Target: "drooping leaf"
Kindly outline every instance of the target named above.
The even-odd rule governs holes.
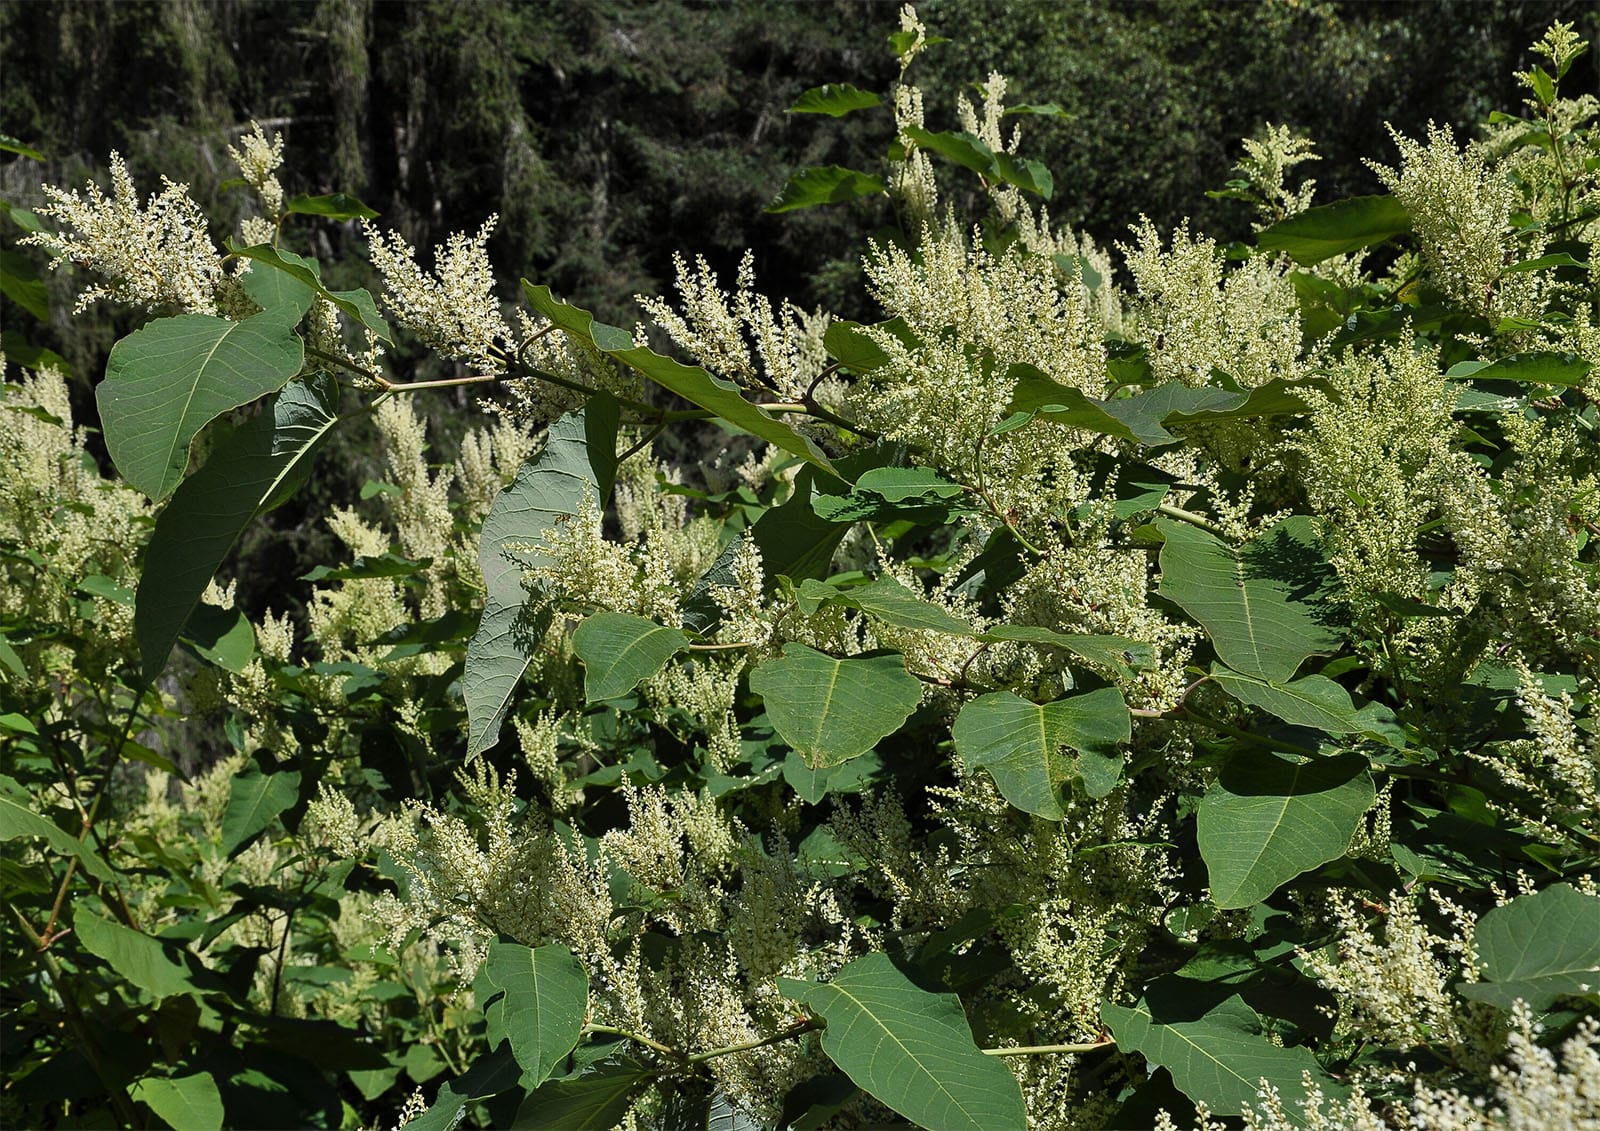
[[[1586,376],[1594,367],[1592,362],[1572,352],[1538,352],[1511,355],[1486,364],[1452,366],[1451,375],[1471,376],[1475,379],[1507,380],[1554,386],[1573,387],[1582,385]]]
[[[1240,701],[1262,708],[1288,723],[1314,728],[1332,734],[1348,734],[1361,730],[1361,723],[1349,694],[1342,686],[1322,675],[1310,675],[1285,683],[1272,683],[1219,668],[1211,672],[1213,680]]]
[[[804,168],[793,172],[765,211],[771,215],[814,207],[842,203],[887,192],[888,186],[882,177],[835,165]]]
[[[242,531],[256,516],[285,500],[309,476],[315,453],[337,422],[337,386],[331,379],[321,378],[289,384],[253,419],[223,439],[206,464],[183,482],[159,516],[146,553],[136,599],[135,626],[145,678],[157,676],[206,588]]]
[[[862,90],[849,83],[830,83],[804,91],[789,109],[790,113],[824,114],[836,118],[857,110],[875,107],[882,104],[880,96],[873,92]]]
[[[281,389],[302,368],[303,344],[278,313],[267,311],[238,322],[202,315],[189,314],[155,320],[119,341],[110,351],[105,378],[95,390],[108,448],[119,472],[129,483],[159,502],[176,489],[188,464],[190,442],[206,424],[223,413]]]
[[[547,1081],[528,1094],[519,1108],[511,1125],[513,1131],[609,1131],[619,1125],[639,1094],[656,1076],[631,1060],[619,1058],[617,1062],[602,1062],[574,1077]]]
[[[1238,549],[1191,525],[1160,517],[1156,524],[1166,539],[1160,553],[1160,594],[1177,603],[1207,630],[1219,657],[1233,670],[1273,683],[1287,682],[1307,656],[1334,651],[1341,642],[1325,592],[1332,572],[1319,547],[1311,518],[1293,515]]]
[[[107,962],[119,976],[158,1001],[171,996],[198,992],[188,968],[181,959],[156,938],[98,916],[90,907],[91,901],[86,898],[76,902],[72,926],[76,937],[86,950]]]
[[[916,1125],[931,1131],[1005,1131],[1027,1126],[1020,1088],[1014,1076],[999,1060],[985,1055],[976,1045],[958,996],[948,993],[931,993],[918,987],[883,953],[873,953],[845,965],[828,984],[815,984],[780,978],[781,991],[806,1005],[825,1020],[822,1048],[855,1084]]]
[[[830,323],[824,335],[824,346],[830,356],[852,372],[867,373],[889,363],[890,356],[877,341],[865,332],[867,328],[858,323],[844,320],[835,320]],[[871,328],[885,330],[912,348],[919,344],[903,319],[896,317]]]
[[[333,292],[325,287],[320,277],[320,266],[316,260],[278,249],[270,245],[257,245],[243,248],[232,247],[232,253],[285,273],[311,289],[316,295],[334,304],[340,311],[385,341],[392,341],[391,330],[379,314],[369,292],[363,290]]]
[[[85,873],[103,883],[112,883],[115,875],[110,868],[86,842],[74,836],[37,811],[41,806],[20,783],[8,777],[0,776],[0,841],[9,841],[22,837],[43,837],[54,852],[76,858]]]
[[[301,775],[298,771],[281,771],[268,774],[253,772],[237,776],[232,780],[229,800],[223,815],[221,827],[221,852],[229,857],[264,829],[280,814],[294,805],[299,795]]]
[[[1008,368],[1006,379],[1014,383],[1014,390],[1007,408],[1008,413],[1031,413],[1043,419],[1125,439],[1148,443],[1171,442],[1174,438],[1156,425],[1154,430],[1139,433],[1109,411],[1108,404],[1089,397],[1080,390],[1055,381],[1036,367],[1025,363],[1017,363]]]
[[[174,1131],[221,1131],[225,1114],[220,1092],[212,1075],[206,1071],[180,1077],[147,1077],[136,1082],[129,1091],[131,1098],[144,1103]]]
[[[292,326],[297,324],[310,307],[317,293],[312,287],[288,272],[252,266],[251,270],[240,277],[240,285],[250,299],[265,312],[274,312],[283,321]],[[279,251],[283,260],[300,265],[310,272],[312,263],[288,251]]]
[[[1561,996],[1581,997],[1593,1004],[1600,1003],[1600,897],[1586,894],[1563,882],[1534,893],[1519,896],[1483,914],[1473,935],[1483,981],[1460,985],[1461,995],[1508,1009],[1517,998],[1523,999],[1535,1010],[1546,1010]]]
[[[1213,901],[1224,910],[1251,906],[1266,898],[1285,882],[1344,854],[1357,827],[1377,796],[1364,757],[1354,753],[1312,758],[1246,748],[1233,754],[1199,804],[1197,819],[1198,848],[1208,871]]]
[[[0,134],[0,151],[13,153],[37,161],[47,161],[46,155],[9,134]]]
[[[459,1126],[461,1113],[468,1103],[500,1094],[516,1086],[523,1070],[512,1054],[509,1044],[504,1042],[488,1054],[479,1057],[465,1073],[441,1086],[435,1101],[424,1113],[402,1125],[406,1131],[454,1131]]]
[[[253,624],[241,610],[220,608],[206,603],[196,607],[186,623],[184,634],[200,657],[234,674],[243,673],[256,653],[256,641]]]
[[[1257,244],[1262,250],[1285,252],[1303,266],[1313,265],[1326,259],[1378,243],[1411,230],[1411,217],[1402,204],[1390,194],[1352,198],[1309,209],[1278,222],[1260,233]]]
[[[968,624],[927,599],[914,593],[894,578],[885,576],[863,585],[847,589],[842,589],[809,579],[803,589],[817,599],[817,604],[830,603],[860,610],[883,622],[901,627],[959,635],[973,635],[973,629]]]
[[[487,1037],[492,1048],[507,1040],[523,1072],[522,1086],[533,1089],[546,1080],[554,1068],[571,1053],[581,1036],[588,1005],[589,978],[581,963],[563,946],[551,945],[533,949],[519,944],[494,941],[473,987],[480,1003],[486,1003]]]
[[[651,379],[662,387],[731,424],[817,466],[830,474],[837,474],[835,467],[813,442],[744,397],[735,384],[716,378],[700,367],[685,365],[642,346],[635,346],[630,332],[595,321],[589,312],[555,299],[548,287],[534,285],[523,280],[523,290],[531,306],[558,327]]]
[[[1038,626],[1000,624],[977,635],[978,640],[986,642],[1016,642],[1061,648],[1088,662],[1110,669],[1127,678],[1133,678],[1134,670],[1154,666],[1154,652],[1149,644],[1114,635],[1076,634],[1064,633]]]
[[[918,146],[940,155],[982,176],[989,177],[994,175],[995,153],[981,138],[965,131],[933,131],[915,125],[903,128],[903,134]]]
[[[667,628],[645,618],[607,611],[587,617],[573,635],[573,650],[585,666],[585,697],[591,703],[627,695],[642,681],[658,673],[672,656],[688,647],[689,640],[680,630]]]
[[[833,766],[873,749],[879,741],[900,728],[921,700],[921,685],[906,669],[902,655],[888,654],[837,659],[800,644],[790,643],[779,658],[766,661],[749,674],[750,689],[763,698],[769,718],[780,737],[814,768]]]
[[[584,408],[566,415],[550,427],[544,449],[524,462],[513,482],[497,496],[481,529],[479,559],[486,586],[485,607],[479,627],[468,646],[462,683],[469,721],[468,755],[473,757],[498,741],[514,692],[552,618],[547,602],[541,595],[524,592],[523,571],[547,563],[545,556],[514,547],[538,544],[541,533],[575,517],[587,498],[599,509],[609,497],[616,467],[615,443],[621,408],[612,396],[593,396]]]
[[[1304,1095],[1303,1074],[1308,1072],[1325,1096],[1340,1097],[1346,1090],[1323,1071],[1309,1050],[1274,1045],[1264,1031],[1258,1015],[1237,995],[1216,1002],[1210,990],[1169,974],[1148,986],[1145,998],[1132,1008],[1103,1003],[1100,1012],[1121,1050],[1141,1053],[1152,1067],[1166,1067],[1179,1089],[1194,1102],[1203,1102],[1215,1115],[1237,1115],[1255,1102],[1262,1079],[1277,1089],[1287,1110],[1298,1121],[1297,1097]]]
[[[288,200],[286,208],[289,213],[319,216],[335,220],[374,219],[380,214],[353,196],[340,192],[321,196],[295,195]]]
[[[956,751],[969,769],[987,768],[1004,798],[1017,809],[1051,820],[1063,818],[1058,786],[1073,776],[1074,766],[1059,753],[1063,747],[1121,761],[1117,748],[1131,739],[1131,715],[1119,689],[1105,688],[1038,706],[1007,691],[983,695],[963,705],[952,730]],[[1095,766],[1089,771],[1097,788],[1091,796],[1104,796],[1116,782],[1113,774],[1109,786]]]

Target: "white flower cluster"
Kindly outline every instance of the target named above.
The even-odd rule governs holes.
[[[428,274],[418,265],[414,249],[396,232],[384,232],[363,219],[371,260],[384,280],[384,301],[400,324],[414,332],[425,346],[446,358],[461,361],[485,375],[506,372],[505,350],[512,336],[494,294],[494,276],[485,247],[498,218],[492,215],[474,235],[456,233],[435,249],[434,273]]]
[[[91,181],[81,195],[46,184],[42,190],[50,202],[37,210],[64,223],[69,230],[27,236],[19,242],[43,247],[54,253],[52,268],[67,262],[98,274],[102,280],[84,289],[73,309],[76,315],[101,298],[151,309],[174,308],[187,313],[218,315],[218,291],[225,279],[220,258],[210,238],[204,214],[188,194],[188,186],[163,178],[163,189],[143,206],[122,156],[113,152],[110,158],[112,192],[109,198]]]
[[[241,175],[258,194],[266,218],[273,221],[283,213],[285,204],[284,191],[275,174],[283,162],[284,146],[282,135],[275,132],[269,140],[258,123],[252,122],[250,132],[241,136],[238,148],[228,146],[228,155],[239,167]]]

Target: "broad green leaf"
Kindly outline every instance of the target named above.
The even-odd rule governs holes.
[[[1349,754],[1311,758],[1247,748],[1233,754],[1198,806],[1197,825],[1198,848],[1207,868],[1213,901],[1223,909],[1247,908],[1263,900],[1292,878],[1343,855],[1376,794],[1364,756]]]
[[[588,1006],[589,977],[580,962],[563,946],[553,945],[532,949],[521,944],[493,942],[473,988],[481,1005],[486,1003],[487,1037],[492,1048],[507,1040],[523,1072],[522,1087],[533,1088],[544,1082],[554,1068],[572,1052],[582,1033]]]
[[[843,589],[813,580],[807,580],[801,591],[811,599],[802,601],[802,610],[808,614],[822,603],[835,604],[860,610],[883,622],[900,627],[967,636],[974,635],[971,626],[934,603],[913,592],[894,578],[885,576],[864,585]]]
[[[0,776],[0,841],[9,841],[22,837],[43,837],[55,853],[75,857],[84,873],[104,883],[114,882],[114,872],[88,845],[39,812],[39,804],[24,787],[9,777]]]
[[[857,110],[875,107],[882,104],[880,96],[872,92],[862,90],[849,83],[825,84],[805,91],[789,109],[790,113],[824,114],[836,118]]]
[[[965,131],[933,131],[917,126],[905,126],[901,132],[918,146],[936,153],[984,177],[995,177],[995,153],[982,139]]]
[[[158,501],[167,497],[179,483],[188,464],[190,442],[206,424],[223,413],[281,389],[302,368],[303,344],[280,314],[268,311],[238,322],[202,315],[186,314],[154,321],[116,343],[108,358],[105,378],[95,390],[108,449],[124,480]]]
[[[873,953],[845,965],[828,984],[815,984],[780,978],[780,990],[807,1006],[827,1022],[822,1035],[822,1048],[855,1084],[916,1125],[931,1131],[1004,1131],[1026,1127],[1025,1110],[1017,1080],[998,1059],[986,1056],[976,1045],[959,997],[950,993],[931,993],[915,985],[884,953]]]
[[[1411,230],[1411,217],[1402,204],[1390,194],[1358,197],[1308,209],[1275,224],[1259,233],[1258,245],[1262,250],[1286,252],[1300,265],[1313,265],[1326,259],[1378,243]]]
[[[591,703],[627,695],[642,681],[657,674],[673,656],[687,648],[689,640],[680,630],[664,627],[645,618],[608,611],[589,616],[577,629],[572,640],[574,652],[585,665],[585,698]]]
[[[749,674],[750,689],[763,698],[770,719],[779,736],[814,768],[833,766],[863,754],[902,725],[921,700],[921,685],[906,669],[902,655],[889,654],[836,659],[800,644],[790,643],[779,658],[766,661]]]
[[[847,495],[820,495],[810,504],[817,515],[831,522],[849,522],[878,515],[888,509],[902,509],[931,506],[948,508],[966,495],[966,488],[934,468],[893,466],[875,468],[862,473]]]
[[[353,196],[341,192],[321,196],[299,195],[291,197],[287,203],[286,209],[289,213],[319,216],[335,220],[374,219],[380,214]]]
[[[1600,1001],[1600,899],[1561,882],[1536,893],[1519,896],[1483,914],[1473,935],[1483,981],[1458,986],[1462,996],[1508,1009],[1518,997],[1535,1010],[1547,1010],[1560,996],[1584,997],[1592,1004]]]
[[[555,299],[548,287],[533,285],[523,280],[523,290],[531,306],[561,329],[588,343],[670,391],[732,425],[836,475],[836,468],[813,442],[745,398],[735,384],[715,377],[702,368],[682,364],[645,347],[635,346],[630,332],[595,321],[589,312]]]
[[[0,292],[24,309],[41,322],[48,322],[50,317],[48,290],[31,261],[25,256],[9,249],[0,248]]]
[[[130,1098],[144,1103],[174,1131],[221,1131],[225,1114],[220,1092],[211,1074],[203,1072],[181,1077],[147,1077],[135,1083],[129,1091]]]
[[[1043,705],[1033,704],[1008,691],[985,694],[963,705],[951,732],[957,752],[969,769],[986,768],[1007,802],[1018,809],[1051,820],[1063,819],[1058,786],[1073,776],[1073,765],[1061,757],[1061,747],[1088,752],[1091,757],[1120,757],[1117,747],[1131,739],[1131,716],[1118,688],[1104,688]],[[1089,770],[1096,787],[1090,796],[1104,796],[1116,782],[1114,774],[1107,785],[1097,765]]]
[[[575,1077],[547,1081],[526,1096],[511,1125],[512,1131],[611,1131],[619,1125],[639,1094],[657,1075],[626,1059],[615,1062],[603,1062]]]
[[[849,793],[860,792],[868,781],[883,768],[881,760],[871,752],[838,765],[823,767],[810,767],[799,752],[791,750],[782,762],[781,772],[783,779],[804,802],[818,805],[829,793]]]
[[[1235,671],[1272,683],[1286,683],[1307,656],[1335,651],[1342,639],[1333,622],[1333,605],[1322,596],[1332,572],[1319,547],[1311,518],[1293,515],[1238,549],[1187,523],[1158,518],[1156,524],[1166,540],[1160,552],[1160,594],[1178,604],[1206,629],[1220,659]]]
[[[610,494],[616,467],[615,443],[620,410],[616,399],[603,395],[592,397],[584,408],[566,415],[550,427],[544,448],[524,461],[513,482],[496,497],[481,529],[479,559],[486,586],[484,611],[477,631],[468,645],[462,684],[469,721],[468,756],[474,756],[496,743],[515,691],[551,621],[551,607],[541,591],[525,592],[523,571],[548,563],[545,556],[513,547],[537,544],[543,531],[569,520],[581,510],[587,497],[596,508],[603,508]]]
[[[502,1044],[490,1053],[479,1057],[465,1073],[441,1086],[434,1103],[421,1115],[403,1124],[406,1131],[454,1131],[460,1125],[462,1112],[468,1103],[500,1094],[516,1087],[523,1070],[512,1054],[509,1044]]]
[[[1348,734],[1361,730],[1361,723],[1349,694],[1342,686],[1322,675],[1311,675],[1286,683],[1272,683],[1219,668],[1212,672],[1212,679],[1238,700],[1265,710],[1288,723],[1314,728],[1332,734]]]
[[[318,296],[332,303],[345,314],[385,341],[392,341],[391,332],[387,324],[378,314],[370,294],[364,290],[334,292],[327,289],[321,281],[320,266],[316,260],[303,257],[266,245],[257,245],[249,247],[232,248],[232,253],[285,273],[311,289]]]
[[[835,165],[810,167],[793,172],[765,211],[771,215],[819,206],[843,203],[854,199],[886,193],[889,187],[881,177]]]
[[[264,829],[280,814],[294,805],[299,795],[301,775],[298,771],[281,771],[269,774],[254,772],[237,776],[232,780],[230,796],[222,818],[221,831],[221,850],[224,856],[231,856]]]
[[[1256,1013],[1236,995],[1215,1003],[1213,994],[1188,990],[1184,979],[1166,976],[1151,984],[1144,999],[1131,1008],[1104,1003],[1100,1012],[1121,1050],[1140,1053],[1152,1067],[1166,1067],[1178,1088],[1193,1101],[1205,1103],[1214,1115],[1238,1115],[1255,1102],[1262,1079],[1277,1089],[1291,1118],[1300,1123],[1295,1099],[1304,1095],[1303,1074],[1308,1073],[1326,1096],[1340,1097],[1346,1090],[1325,1073],[1307,1048],[1286,1048],[1271,1042]]]
[[[150,936],[117,923],[101,918],[90,909],[90,899],[76,901],[72,926],[76,937],[86,950],[107,962],[119,976],[158,1001],[171,996],[199,992],[199,988],[192,982],[189,968],[160,941]]]
[[[327,377],[289,384],[271,400],[267,408],[240,428],[221,439],[208,462],[181,484],[158,518],[147,549],[138,588],[134,624],[146,680],[153,680],[159,673],[209,583],[245,527],[260,513],[282,502],[308,478],[316,451],[337,423],[337,385]]]
[[[1018,157],[1004,152],[996,152],[994,159],[994,172],[998,179],[1047,200],[1053,196],[1053,177],[1046,166],[1034,159]]]
[[[1541,352],[1511,355],[1475,369],[1470,375],[1476,379],[1508,380],[1553,386],[1572,387],[1582,386],[1586,376],[1594,367],[1593,363],[1574,353]]]

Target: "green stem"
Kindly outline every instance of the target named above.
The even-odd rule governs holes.
[[[999,1057],[1053,1054],[1085,1054],[1108,1048],[1114,1047],[1114,1042],[1108,1041],[1073,1044],[1053,1044],[1049,1045],[990,1048],[981,1050],[985,1055]]]
[[[1229,533],[1223,528],[1205,517],[1168,503],[1161,503],[1156,508],[1157,513],[1187,523],[1223,539],[1230,539]]]
[[[654,1049],[681,1062],[688,1062],[688,1058],[680,1051],[643,1035],[613,1026],[597,1024],[589,1024],[584,1026],[583,1032],[587,1034],[602,1034],[619,1036]]]
[[[807,1020],[779,1033],[758,1040],[721,1047],[690,1055],[685,1061],[690,1064],[699,1064],[715,1058],[740,1052],[749,1051],[798,1037],[808,1032],[816,1031],[822,1028],[821,1023],[815,1020]]]

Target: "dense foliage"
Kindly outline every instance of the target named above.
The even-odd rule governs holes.
[[[732,273],[680,258],[674,295],[644,299],[638,327],[613,327],[536,281],[502,305],[488,253],[495,220],[445,239],[429,264],[353,195],[285,192],[282,139],[256,126],[228,148],[249,205],[223,249],[183,184],[143,192],[117,156],[106,189],[43,189],[45,206],[6,214],[92,304],[133,312],[95,393],[114,478],[103,477],[51,356],[30,353],[0,402],[0,731],[0,878],[11,934],[3,985],[6,1125],[175,1126],[856,1127],[904,1121],[926,1128],[1581,1126],[1600,1118],[1600,748],[1593,705],[1600,668],[1600,264],[1600,101],[1565,92],[1585,45],[1557,22],[1518,77],[1527,100],[1469,141],[1438,125],[1367,166],[1383,192],[1316,204],[1310,141],[1268,126],[1216,198],[1254,212],[1249,238],[1226,244],[1140,218],[1112,254],[1045,213],[1056,179],[1016,129],[1059,120],[1060,105],[1011,102],[998,74],[936,113],[909,79],[939,44],[906,9],[878,85],[835,82],[800,93],[792,108],[873,136],[882,168],[817,163],[792,174],[767,211],[890,219],[860,248],[861,322],[768,298],[748,257]],[[252,619],[217,576],[242,536],[293,495],[326,480],[340,433],[369,421],[382,441],[382,470],[321,516],[342,548]],[[420,401],[461,390],[481,398],[451,463],[432,462]],[[324,220],[357,227],[377,295],[298,237]],[[7,297],[44,320],[51,292],[9,251]],[[676,433],[715,427],[721,446],[695,469],[661,458]]]

